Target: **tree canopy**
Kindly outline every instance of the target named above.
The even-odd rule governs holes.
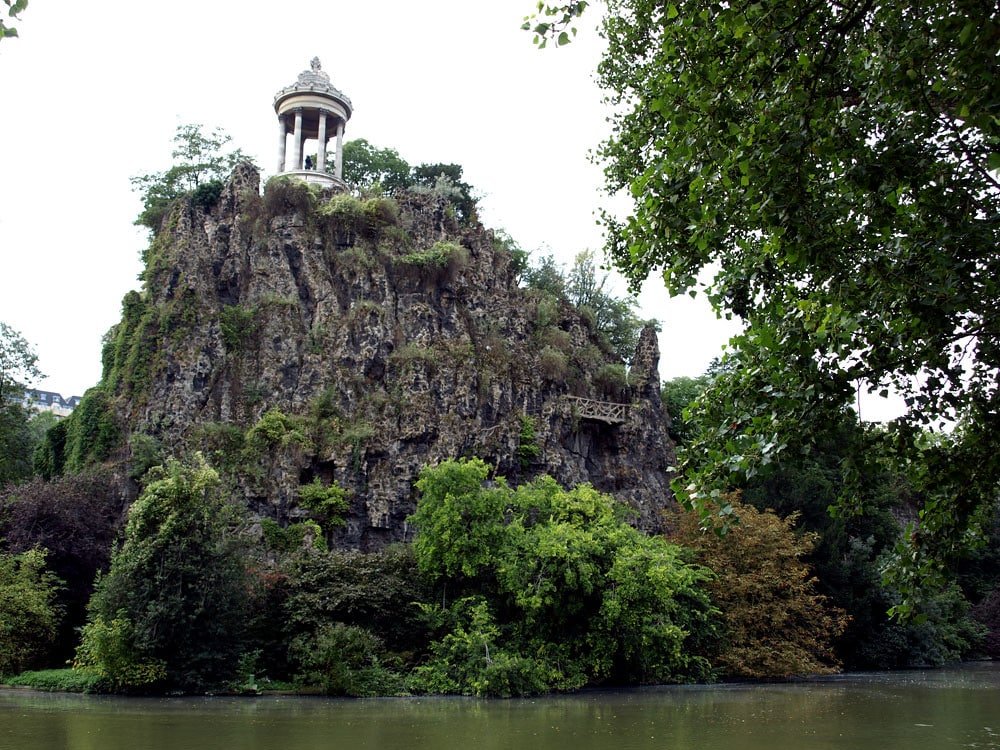
[[[29,411],[22,402],[26,389],[31,382],[42,376],[36,365],[37,357],[31,346],[20,333],[0,320],[0,487],[10,482],[21,480],[31,475],[33,450],[37,437],[31,428]]]
[[[366,139],[360,138],[345,142],[343,146],[343,178],[350,184],[360,187],[370,187],[378,183],[388,193],[412,186],[411,166],[393,148],[380,148],[371,144]]]
[[[507,696],[581,687],[588,683],[670,682],[711,676],[704,649],[716,637],[715,613],[702,586],[712,575],[707,569],[688,563],[681,548],[660,537],[648,537],[627,524],[625,508],[586,484],[565,490],[547,476],[512,489],[500,476],[488,485],[489,466],[478,459],[445,462],[422,470],[417,486],[421,496],[412,520],[418,531],[414,546],[417,565],[442,588],[441,607],[426,608],[442,625],[443,637],[431,646],[431,660],[416,669],[414,687],[420,691],[470,693]]]
[[[910,533],[902,586],[938,580],[941,564],[974,535],[983,512],[996,501],[1000,470],[998,367],[1000,363],[1000,257],[996,252],[1000,220],[1000,143],[997,9],[972,0],[937,0],[916,5],[901,0],[808,4],[795,0],[730,4],[694,1],[611,0],[603,28],[609,46],[598,73],[615,109],[613,135],[602,148],[609,190],[629,192],[634,209],[624,222],[608,217],[611,257],[634,284],[659,271],[671,294],[695,293],[702,287],[719,313],[744,319],[746,331],[732,340],[728,365],[699,407],[711,429],[688,450],[688,481],[679,488],[695,505],[713,499],[788,448],[805,450],[852,405],[858,392],[897,390],[905,399],[907,413],[878,435],[878,455],[907,471],[922,502],[917,527]],[[927,432],[956,426],[948,438],[927,440]],[[874,446],[854,458],[860,473]]]
[[[192,193],[195,200],[205,203],[214,203],[221,191],[222,182],[239,162],[247,158],[240,149],[232,149],[229,145],[231,137],[218,127],[206,134],[201,124],[182,124],[177,127],[173,140],[175,145],[171,155],[175,162],[168,170],[135,176],[131,178],[134,189],[142,194],[144,208],[134,223],[147,227],[155,233],[173,201],[182,195]]]

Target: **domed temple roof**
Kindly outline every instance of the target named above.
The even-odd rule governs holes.
[[[310,68],[300,73],[295,83],[282,89],[275,95],[274,102],[275,111],[280,111],[282,102],[290,97],[300,94],[316,94],[333,99],[340,103],[346,111],[347,119],[352,114],[352,104],[349,98],[342,92],[331,84],[329,75],[321,69],[321,64],[318,57],[314,57],[310,63]]]

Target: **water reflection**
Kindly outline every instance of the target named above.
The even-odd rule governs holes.
[[[1000,748],[1000,664],[976,664],[948,670],[845,676],[792,684],[665,687],[618,692],[595,692],[533,700],[483,701],[463,698],[346,700],[276,697],[251,699],[217,698],[127,699],[0,690],[0,750],[203,750],[223,748],[296,750],[300,748],[366,748],[418,750],[457,747],[497,750],[521,746],[549,750],[696,748],[700,750],[791,750],[832,748],[934,750],[955,747]]]

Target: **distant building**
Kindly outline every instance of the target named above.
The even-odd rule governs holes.
[[[50,411],[59,416],[65,417],[71,413],[81,400],[81,396],[73,396],[66,398],[59,393],[35,389],[29,389],[25,391],[24,402],[25,406],[36,411]]]

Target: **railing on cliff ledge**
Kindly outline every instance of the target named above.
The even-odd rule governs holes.
[[[602,401],[573,396],[563,396],[564,401],[572,410],[575,415],[582,419],[589,419],[604,422],[610,424],[621,424],[625,422],[628,416],[628,404]]]

